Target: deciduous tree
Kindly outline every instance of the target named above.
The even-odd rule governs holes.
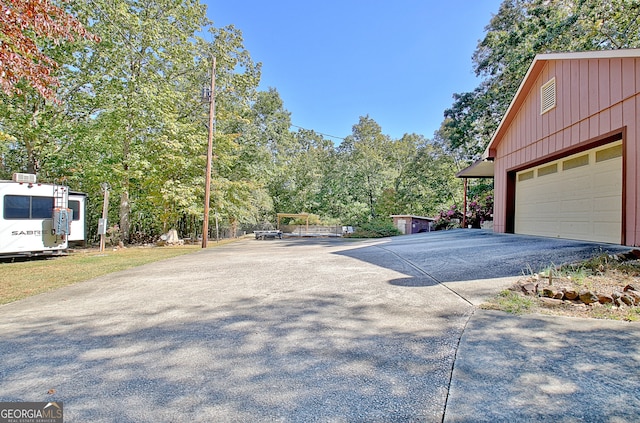
[[[58,44],[64,41],[73,41],[79,38],[84,38],[98,41],[98,37],[88,32],[76,18],[68,13],[60,6],[54,4],[49,0],[0,0],[0,85],[5,94],[10,95],[21,94],[24,87],[20,86],[23,82],[34,89],[45,98],[51,100],[55,98],[54,88],[58,86],[59,82],[54,71],[60,64],[42,51],[43,47],[50,44]]]
[[[455,94],[453,107],[446,109],[443,134],[450,149],[460,149],[468,160],[478,156],[488,143],[536,54],[564,51],[580,51],[640,47],[640,3],[634,0],[560,0],[556,1],[540,0],[504,0],[499,10],[486,27],[486,36],[479,42],[473,57],[475,73],[484,80],[473,92]]]
[[[368,116],[360,117],[359,121],[352,129],[352,134],[343,141],[338,148],[343,160],[349,160],[347,181],[351,195],[356,202],[367,204],[369,211],[369,218],[377,218],[376,204],[383,192],[388,181],[394,179],[390,173],[393,169],[389,165],[389,160],[392,143],[391,138],[383,134],[380,125]]]

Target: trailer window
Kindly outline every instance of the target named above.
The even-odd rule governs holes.
[[[4,198],[4,213],[3,215],[5,219],[34,219],[51,218],[53,209],[53,198],[51,197],[20,196],[14,195],[6,195]]]
[[[51,218],[53,214],[53,197],[31,197],[32,200],[31,205],[31,219]]]
[[[72,211],[72,221],[76,221],[80,220],[80,202],[76,200],[69,200],[68,205],[68,206]]]
[[[30,196],[20,196],[8,195],[4,197],[4,219],[28,219],[30,216]]]

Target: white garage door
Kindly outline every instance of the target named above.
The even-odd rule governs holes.
[[[622,141],[612,143],[516,173],[515,233],[524,234],[621,244],[622,212]]]

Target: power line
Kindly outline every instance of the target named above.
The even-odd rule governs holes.
[[[345,140],[345,138],[331,135],[323,133],[317,131],[291,124],[290,126],[296,128],[309,131],[312,131],[320,135],[332,138],[343,140]]]

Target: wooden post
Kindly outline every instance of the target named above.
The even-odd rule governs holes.
[[[208,230],[210,194],[211,174],[213,152],[212,154],[213,144],[215,111],[215,76],[216,58],[212,57],[212,66],[211,81],[209,103],[209,116],[208,139],[207,159],[205,181],[205,197],[204,212],[202,248],[207,248]]]
[[[216,242],[219,242],[219,223],[217,209],[215,212],[215,216],[216,234]]]
[[[467,227],[466,219],[467,205],[467,188],[468,178],[463,178],[464,180],[464,191],[463,210],[463,214],[462,227],[466,229]]]

